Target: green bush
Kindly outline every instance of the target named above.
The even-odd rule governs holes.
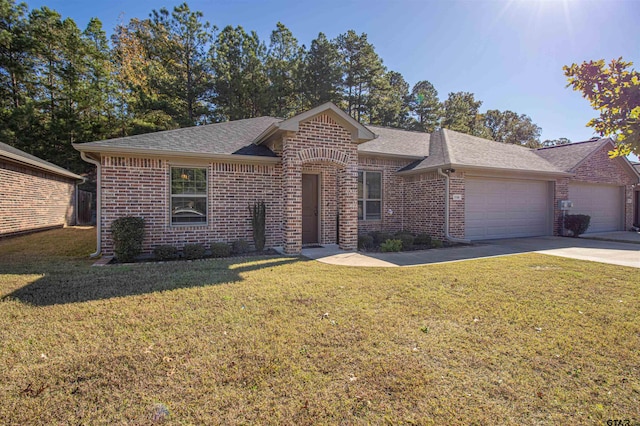
[[[175,246],[169,245],[162,245],[154,248],[153,252],[155,260],[172,260],[178,258],[178,250]]]
[[[191,260],[204,258],[205,253],[205,249],[204,245],[197,243],[192,244],[186,244],[183,248],[183,256],[187,259]]]
[[[144,219],[139,217],[123,217],[115,220],[111,225],[110,229],[114,244],[114,251],[116,259],[121,262],[131,262],[142,253],[142,246],[144,235]]]
[[[358,236],[358,248],[362,250],[369,250],[373,248],[374,246],[374,237],[368,234],[363,234]]]
[[[249,252],[251,248],[249,242],[243,239],[239,239],[241,240],[237,240],[232,243],[232,253],[237,254],[243,254]]]
[[[374,231],[369,234],[373,237],[373,240],[374,246],[379,246],[384,242],[390,239],[393,239],[393,235],[389,233],[377,231]]]
[[[402,243],[402,250],[409,250],[413,248],[414,244],[415,237],[410,233],[406,231],[401,231],[397,233],[396,233],[395,237],[396,239],[400,239]]]
[[[431,236],[428,234],[424,233],[420,233],[415,237],[414,242],[415,245],[423,245],[430,246],[432,241]]]
[[[571,231],[573,237],[577,237],[582,234],[586,232],[590,224],[590,216],[581,214],[571,214],[565,216],[564,223],[565,229]]]
[[[230,256],[231,252],[231,246],[228,244],[221,242],[215,242],[211,243],[211,256],[217,258],[226,257]]]
[[[380,246],[382,252],[398,252],[402,250],[402,240],[398,239],[387,239],[387,240],[383,242]]]
[[[432,239],[431,244],[432,247],[435,248],[442,248],[444,244],[442,243],[444,242],[438,239]]]

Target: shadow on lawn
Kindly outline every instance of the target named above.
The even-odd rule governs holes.
[[[29,271],[29,275],[35,274],[44,276],[38,278],[26,285],[6,295],[0,295],[1,300],[14,299],[36,306],[46,306],[99,300],[178,289],[235,283],[243,281],[241,273],[276,267],[308,260],[303,258],[257,257],[236,259],[139,264],[102,267],[90,267],[85,264],[71,263],[39,268],[39,271]],[[2,273],[21,275],[25,275],[24,268],[14,270],[3,268]]]

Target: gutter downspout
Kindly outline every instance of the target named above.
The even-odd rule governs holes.
[[[101,252],[101,163],[95,160],[91,159],[86,156],[85,152],[81,152],[81,158],[85,161],[96,166],[97,170],[96,201],[96,213],[97,243],[96,252],[90,254],[90,257],[93,258],[100,256]]]
[[[445,233],[445,237],[448,241],[460,243],[470,244],[470,240],[462,239],[451,236],[449,232],[449,212],[450,194],[449,175],[443,172],[441,168],[437,169],[438,174],[445,178],[445,222],[444,227]]]

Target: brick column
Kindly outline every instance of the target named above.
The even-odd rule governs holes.
[[[340,200],[339,209],[340,216],[339,225],[339,247],[344,250],[357,250],[358,227],[357,208],[357,162],[351,160],[346,166],[340,170],[340,175],[339,196]]]
[[[283,234],[284,252],[287,254],[300,254],[302,247],[302,167],[296,157],[297,153],[285,142],[284,144],[282,169],[283,177],[283,197],[284,201],[283,212],[283,220],[284,230]]]
[[[562,229],[562,212],[559,208],[559,200],[567,200],[569,195],[568,190],[569,178],[561,178],[555,180],[554,197],[554,203],[553,208],[554,216],[554,220],[553,235],[561,235]]]

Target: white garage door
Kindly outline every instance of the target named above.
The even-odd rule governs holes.
[[[591,216],[590,225],[586,233],[616,231],[622,229],[622,191],[621,187],[616,186],[574,183],[569,183],[569,198],[573,203],[573,207],[570,211],[571,214],[586,214]]]
[[[467,178],[465,182],[465,238],[472,240],[507,238],[550,235],[551,231],[550,217],[551,213],[549,184],[543,181]]]

